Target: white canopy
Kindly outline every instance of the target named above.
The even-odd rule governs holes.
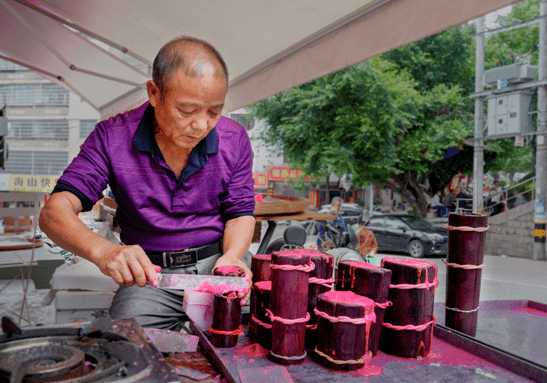
[[[189,35],[209,41],[221,52],[227,62],[231,79],[225,112],[229,112],[290,88],[473,19],[516,2],[517,0],[241,0],[234,1],[216,0],[109,0],[0,0],[0,51],[7,59],[30,68],[58,84],[79,94],[106,117],[137,105],[146,99],[145,85],[150,73],[148,67],[163,44],[178,36]]]

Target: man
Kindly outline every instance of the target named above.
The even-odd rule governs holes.
[[[431,201],[431,205],[430,203],[432,209],[438,210],[439,216],[439,217],[443,217],[448,216],[450,211],[448,207],[444,206],[441,201],[442,194],[442,190],[438,190],[435,194]]]
[[[242,267],[250,279],[252,275],[242,259],[250,244],[255,225],[252,171],[252,154],[249,140],[242,126],[221,115],[228,84],[228,73],[222,57],[210,44],[194,38],[182,37],[163,46],[154,61],[152,80],[147,83],[149,103],[100,123],[82,146],[79,154],[64,172],[40,216],[40,228],[59,246],[96,264],[103,273],[113,278],[120,286],[114,298],[110,311],[113,319],[134,318],[144,327],[175,329],[185,317],[182,307],[183,292],[156,288],[158,280],[154,265],[161,266],[164,273],[192,273],[209,274],[215,266],[230,265]],[[108,183],[118,203],[116,221],[121,229],[120,238],[123,244],[114,244],[89,230],[78,218],[78,213],[88,210],[100,199]],[[240,294],[241,304],[245,304],[249,295]],[[190,249],[177,255],[171,252]]]
[[[333,215],[336,217],[334,221],[332,221],[332,226],[338,230],[343,229],[344,233],[347,231],[347,227],[340,214],[343,203],[342,199],[336,195],[331,201],[331,206],[327,214]],[[324,226],[319,224],[318,228],[318,232],[317,245],[319,250],[324,252],[333,248],[336,246],[330,232],[326,232]]]
[[[493,210],[492,215],[495,215],[501,212],[504,206],[504,205],[501,201],[503,198],[502,189],[498,181],[494,181],[494,185],[489,191],[490,200],[488,205],[491,206]]]

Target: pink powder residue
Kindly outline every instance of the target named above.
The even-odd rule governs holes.
[[[257,254],[253,257],[256,258],[266,260],[271,260],[271,254]]]
[[[331,290],[322,294],[330,301],[336,303],[341,303],[351,305],[358,305],[363,307],[366,312],[370,312],[374,310],[374,302],[372,299],[359,295],[358,295],[351,291],[343,291]]]
[[[269,354],[269,350],[257,343],[256,343],[248,345],[242,348],[233,350],[233,353],[245,356],[252,358],[259,358],[267,356]]]
[[[514,309],[511,311],[528,315],[543,317],[547,317],[547,312],[529,307],[519,307]]]
[[[254,196],[254,198],[255,202],[259,203],[263,203],[263,198],[262,194],[259,193]]]
[[[366,262],[352,261],[343,261],[342,263],[346,264],[352,267],[361,268],[365,268],[377,270],[381,269],[379,267],[372,264]]]
[[[246,294],[248,292],[248,288],[242,288],[238,286],[220,285],[212,286],[208,281],[204,281],[199,287],[197,291],[216,294],[223,294],[231,292],[237,292],[242,291]]]
[[[381,375],[383,371],[381,367],[379,367],[372,365],[366,365],[360,369],[355,371],[348,372],[345,374],[357,377],[362,377],[379,376]]]
[[[248,360],[248,363],[254,363],[255,361],[255,359],[252,359],[252,358]]]
[[[404,259],[387,257],[382,260],[382,266],[383,268],[385,262],[389,262],[398,264],[402,264],[406,265],[413,266],[419,269],[425,269],[429,267],[433,267],[435,271],[435,273],[434,277],[438,276],[438,267],[436,264],[426,261],[415,259]]]
[[[257,288],[261,290],[271,290],[272,288],[272,282],[270,281],[259,281],[261,282],[257,282],[253,285]]]

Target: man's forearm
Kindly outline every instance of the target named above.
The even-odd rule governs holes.
[[[81,210],[81,205],[78,198],[69,192],[61,192],[53,195],[43,208],[39,220],[41,230],[56,244],[62,248],[97,264],[99,255],[105,252],[105,248],[113,245],[110,241],[92,231],[78,218],[78,214]]]
[[[252,216],[243,216],[229,220],[226,223],[223,240],[223,253],[228,256],[235,257],[240,260],[242,259],[249,248],[255,228],[255,218]]]

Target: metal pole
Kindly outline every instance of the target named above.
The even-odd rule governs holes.
[[[371,218],[374,210],[374,184],[372,183],[370,183],[369,188],[369,209]]]
[[[545,133],[547,132],[547,90],[545,86],[538,86],[538,109],[537,130],[536,169],[536,206],[535,223],[536,229],[545,230],[545,205],[547,189],[547,149]],[[539,80],[547,79],[547,21],[544,17],[540,19],[539,40]],[[545,253],[545,235],[540,235],[536,232],[534,244],[533,260],[546,260]],[[547,16],[547,0],[540,0],[540,16]]]
[[[484,212],[483,193],[484,163],[484,153],[483,124],[484,117],[483,115],[484,99],[478,96],[475,100],[474,141],[474,153],[473,176],[473,213],[480,213]],[[484,90],[483,82],[484,62],[484,17],[480,17],[477,21],[476,50],[476,65],[475,92],[480,92]]]

